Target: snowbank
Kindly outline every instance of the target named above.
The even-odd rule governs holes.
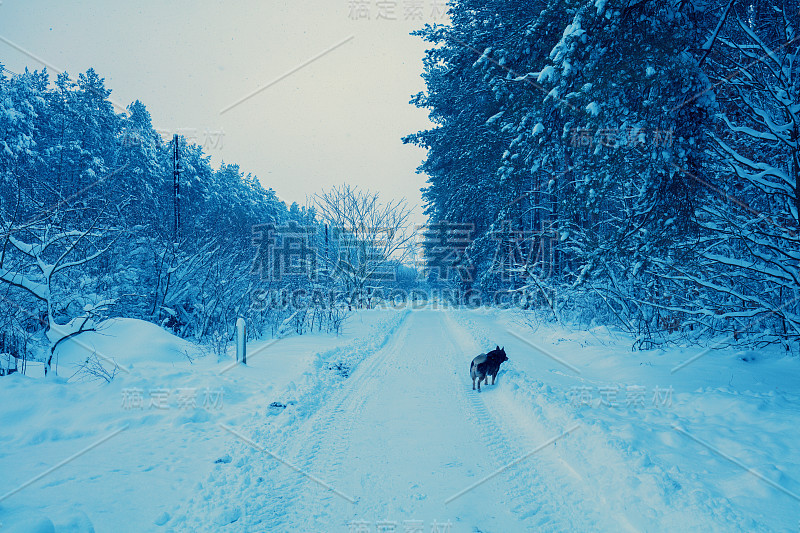
[[[96,354],[106,367],[118,366],[129,369],[142,362],[150,362],[181,363],[187,361],[187,357],[194,355],[197,350],[195,345],[171,334],[155,324],[137,319],[112,319],[99,324],[96,331],[89,331],[63,341],[57,348],[54,364],[61,368],[58,372],[61,376],[70,375],[90,357]]]
[[[352,317],[341,336],[318,334],[251,342],[248,346],[248,366],[234,364],[234,346],[223,361],[151,323],[123,318],[104,323],[98,332],[86,332],[61,344],[58,350],[58,377],[44,379],[16,374],[0,378],[0,531],[87,533],[93,531],[152,531],[168,526],[180,504],[191,497],[196,488],[225,457],[232,437],[219,427],[270,417],[272,402],[284,402],[303,386],[307,372],[317,372],[320,355],[348,345],[359,346],[366,331],[379,337],[395,318],[396,313],[366,313]],[[77,370],[94,353],[105,369],[117,372],[110,384]],[[28,365],[37,377],[36,365]]]

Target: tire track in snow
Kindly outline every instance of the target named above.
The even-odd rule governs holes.
[[[505,426],[514,429],[519,438],[531,440],[543,433],[557,433],[562,428],[575,422],[584,422],[574,439],[558,444],[558,452],[539,456],[536,463],[543,477],[563,483],[565,488],[553,492],[553,497],[574,496],[560,501],[560,507],[580,509],[574,502],[582,503],[585,512],[602,516],[604,521],[591,529],[604,530],[650,531],[667,529],[689,531],[738,531],[759,530],[758,525],[745,519],[728,501],[713,496],[675,469],[674,465],[653,463],[648,451],[632,447],[618,434],[611,433],[608,420],[585,418],[593,412],[571,410],[564,394],[559,394],[548,386],[548,377],[542,376],[538,379],[510,366],[504,376],[503,385],[493,400],[502,416]],[[488,337],[502,333],[505,329],[492,317],[460,311],[454,323],[468,339],[480,339],[485,343]],[[513,339],[506,338],[506,343],[524,354],[525,347]],[[648,423],[648,430],[666,430],[669,437],[673,430]],[[644,424],[639,419],[619,419],[624,423]],[[516,357],[509,351],[512,364]]]
[[[408,315],[405,315],[401,323],[394,327],[380,348],[357,366],[355,370],[327,400],[297,427],[281,436],[283,447],[281,452],[303,470],[323,480],[338,490],[337,480],[341,478],[341,472],[346,462],[347,447],[354,419],[366,397],[353,392],[362,389],[373,376],[375,368],[382,364],[408,329]],[[274,497],[264,499],[252,515],[248,524],[256,532],[265,527],[270,531],[309,531],[310,520],[322,527],[321,520],[326,517],[331,506],[353,506],[349,502],[294,471],[282,469],[274,472]],[[335,434],[335,438],[323,438]]]
[[[450,520],[454,531],[514,531],[524,527],[502,502],[506,483],[482,486],[452,505],[444,505],[446,497],[491,472],[494,464],[487,464],[485,444],[476,433],[472,419],[464,418],[467,411],[462,386],[449,362],[455,357],[456,346],[447,340],[451,335],[441,312],[419,311],[399,330],[384,348],[362,363],[331,400],[290,437],[303,442],[297,447],[297,454],[307,454],[309,468],[336,488],[360,499],[355,506],[333,500],[329,494],[303,480],[282,486],[295,493],[282,502],[284,513],[282,520],[270,522],[277,531],[347,531],[350,520],[365,520],[372,525],[386,519],[402,531],[404,520],[420,520],[430,530],[436,519],[440,525]]]
[[[239,445],[231,465],[210,481],[205,510],[228,500],[241,500],[242,513],[222,516],[232,520],[215,529],[231,531],[348,531],[349,520],[395,520],[399,532],[405,519],[423,520],[427,532],[434,520],[453,520],[453,532],[500,532],[525,530],[615,530],[621,527],[584,497],[580,485],[565,468],[553,466],[559,454],[548,447],[446,505],[444,500],[515,460],[566,429],[553,422],[532,438],[520,438],[521,433],[496,412],[496,396],[491,385],[480,395],[472,391],[468,371],[470,358],[476,354],[474,337],[444,312],[420,311],[413,313],[383,342],[382,347],[364,359],[347,380],[312,391],[310,402],[294,419],[287,410],[258,430],[254,427],[241,430],[263,446],[313,474],[340,491],[359,498],[354,506],[253,449]],[[209,525],[200,518],[200,530]]]
[[[284,497],[273,499],[263,515],[273,519],[252,524],[278,531],[346,531],[347,520],[364,519],[371,521],[405,517],[392,515],[404,510],[403,500],[408,496],[399,486],[374,487],[370,478],[380,472],[381,465],[368,460],[366,468],[352,473],[347,459],[351,450],[359,445],[353,442],[353,426],[371,397],[378,395],[392,376],[415,370],[419,375],[439,373],[447,375],[447,379],[432,381],[431,393],[444,398],[446,411],[464,416],[468,431],[481,442],[480,453],[467,457],[452,452],[448,465],[454,473],[470,468],[468,461],[478,459],[485,470],[473,472],[468,479],[436,494],[424,494],[433,505],[417,505],[419,509],[438,507],[439,519],[449,518],[448,510],[459,507],[464,501],[442,505],[447,497],[516,460],[526,452],[557,434],[542,436],[539,442],[527,442],[528,446],[515,446],[484,400],[491,395],[491,386],[481,395],[472,391],[467,369],[474,350],[473,342],[464,342],[463,330],[444,312],[429,313],[427,317],[416,316],[400,327],[382,349],[365,360],[324,405],[289,437],[295,446],[287,456],[297,458],[297,462],[338,489],[359,498],[359,503],[354,507],[291,471],[281,473],[277,492]],[[507,470],[463,497],[469,507],[487,498],[512,511],[518,521],[515,529],[522,527],[544,530],[591,530],[602,526],[603,521],[586,512],[574,513],[571,498],[555,497],[532,466],[534,456]],[[410,361],[403,357],[423,326],[436,325],[429,317],[439,319],[441,345],[437,351],[440,358],[426,357]],[[508,521],[500,509],[491,517],[469,516],[457,511],[452,517],[456,531],[505,531],[499,524]],[[344,482],[354,474],[363,476],[350,485]]]
[[[581,484],[582,478],[561,458],[561,471],[553,470],[551,458],[561,439],[546,447],[500,474],[511,489],[508,493],[507,504],[528,526],[541,531],[574,531],[636,529],[608,518],[606,510],[590,504],[593,495],[586,494]],[[499,417],[500,407],[494,401],[491,411],[487,405],[487,399],[497,400],[493,387],[503,384],[501,379],[498,384],[485,387],[482,393],[471,390],[472,383],[467,372],[462,372],[466,403],[469,407],[484,438],[495,459],[496,468],[500,469],[526,455],[549,439],[572,432],[576,424],[561,426],[545,424],[546,432],[536,435],[536,439],[527,438],[508,426],[509,416]],[[464,366],[471,358],[488,348],[479,344],[471,333],[448,312],[447,322],[452,335],[451,340],[465,356],[463,361],[456,358],[454,364]]]
[[[286,510],[296,505],[306,477],[278,463],[275,459],[243,442],[233,439],[226,455],[223,451],[217,466],[204,481],[199,482],[194,493],[175,510],[175,515],[167,526],[166,531],[289,531]],[[320,448],[314,449],[314,442],[295,437],[299,431],[323,431],[325,422],[350,412],[341,402],[347,397],[343,384],[355,382],[356,374],[343,381],[327,379],[332,371],[322,368],[331,359],[343,355],[348,364],[368,365],[373,355],[378,353],[395,339],[397,331],[405,325],[409,315],[407,311],[396,318],[390,316],[388,327],[370,331],[368,336],[356,338],[353,343],[322,353],[315,368],[307,373],[307,379],[299,391],[292,383],[284,394],[299,394],[296,404],[276,415],[266,407],[246,422],[235,425],[235,429],[262,448],[301,468],[315,472],[310,466],[320,454]],[[333,412],[328,416],[319,416],[323,408]],[[323,475],[316,477],[327,483],[328,479]],[[307,452],[307,460],[302,459]]]
[[[296,456],[303,459],[303,468],[316,473],[338,487],[337,481],[342,480],[354,421],[369,396],[363,393],[375,384],[377,370],[397,349],[398,344],[408,335],[409,321],[405,320],[381,349],[360,364],[340,389],[336,391],[330,401],[321,407],[303,427],[299,428],[295,437],[302,444]],[[333,507],[351,508],[353,504],[343,500],[323,488],[313,484],[304,477],[295,476],[295,482],[290,484],[291,497],[282,504],[284,513],[282,524],[286,531],[327,530],[333,526],[325,521]],[[312,520],[314,529],[309,529]]]

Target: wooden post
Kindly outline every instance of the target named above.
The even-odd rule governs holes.
[[[237,361],[241,360],[243,364],[246,364],[246,321],[241,317],[239,317],[236,322],[236,359]]]

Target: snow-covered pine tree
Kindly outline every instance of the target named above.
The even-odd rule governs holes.
[[[565,272],[573,288],[585,284],[584,297],[594,294],[600,298],[588,298],[590,311],[598,305],[607,310],[606,316],[638,334],[643,341],[675,320],[667,310],[674,296],[652,261],[687,261],[685,242],[696,234],[693,216],[704,178],[704,132],[714,102],[708,93],[709,83],[693,53],[702,39],[693,5],[686,2],[583,2],[550,55],[551,62],[540,70],[537,80],[551,89],[548,98],[561,100],[560,112],[565,121],[561,132],[568,170],[556,184],[561,186],[556,224],[562,243]]]
[[[718,157],[718,169],[710,186],[709,201],[698,208],[698,218],[704,233],[697,245],[699,264],[693,270],[681,265],[670,265],[675,278],[694,287],[690,297],[683,301],[688,317],[712,332],[727,332],[733,338],[747,337],[762,342],[796,341],[800,336],[800,190],[800,56],[800,5],[795,1],[777,2],[749,1],[735,4],[719,26],[713,49],[709,49],[707,64],[713,73],[719,108],[712,144]]]
[[[462,1],[450,3],[451,26],[428,26],[416,33],[435,45],[426,54],[424,76],[428,89],[411,100],[417,106],[428,108],[436,128],[408,136],[405,140],[428,149],[428,155],[418,171],[427,174],[429,186],[422,192],[432,224],[468,224],[471,228],[471,238],[475,241],[463,259],[476,265],[481,289],[503,287],[501,279],[493,274],[496,246],[492,228],[501,226],[503,221],[513,221],[516,229],[528,229],[533,209],[525,193],[531,186],[534,153],[519,154],[518,146],[524,136],[540,123],[539,110],[531,112],[532,102],[540,102],[545,95],[540,85],[524,75],[544,59],[560,36],[559,20],[566,20],[569,14],[556,2],[543,0],[534,2]]]
[[[429,109],[439,128],[409,137],[430,150],[420,170],[428,174],[431,185],[425,192],[430,215],[441,221],[461,207],[469,220],[480,218],[472,251],[483,289],[518,289],[519,279],[505,277],[507,266],[497,270],[497,246],[518,247],[518,269],[547,304],[554,306],[554,289],[569,289],[571,302],[582,301],[593,314],[602,305],[607,317],[643,334],[658,328],[670,296],[651,266],[653,258],[677,258],[683,253],[683,243],[694,233],[693,215],[704,167],[704,131],[713,99],[703,93],[710,87],[693,53],[704,36],[699,24],[705,13],[686,2],[610,2],[554,0],[537,2],[485,3],[458,1],[451,4],[452,28],[430,27],[420,33],[439,46],[428,52],[425,75],[429,91],[414,102]]]

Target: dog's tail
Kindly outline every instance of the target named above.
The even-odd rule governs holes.
[[[471,374],[475,365],[474,359],[471,363],[470,368],[470,369]]]

